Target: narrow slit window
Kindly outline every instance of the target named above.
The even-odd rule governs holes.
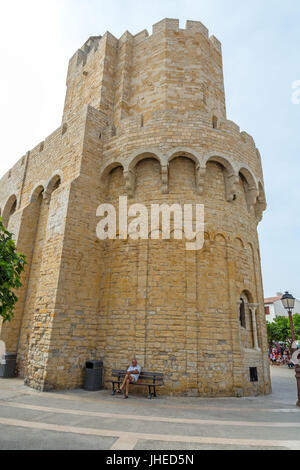
[[[258,374],[257,367],[251,367],[250,370],[250,381],[253,382],[258,382]]]
[[[246,316],[245,303],[243,299],[241,299],[240,302],[240,323],[241,327],[246,329]]]
[[[213,129],[217,129],[218,127],[218,118],[215,116],[213,116],[212,121]]]

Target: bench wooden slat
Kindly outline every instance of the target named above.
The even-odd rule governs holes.
[[[147,382],[151,382],[152,386],[154,381],[156,381],[154,382],[158,384],[162,382],[163,382],[164,379],[163,378],[155,379],[152,377],[141,377],[140,375],[139,382],[142,380],[145,380]],[[114,381],[117,382],[119,381],[119,377],[115,377]],[[121,380],[125,379],[122,377],[120,377]]]
[[[145,377],[150,377],[163,378],[164,376],[163,374],[159,374],[145,373],[141,373],[140,376]]]
[[[152,379],[149,383],[149,381],[147,381],[147,384],[153,385],[163,383],[163,379],[160,379],[154,382],[156,383],[154,384]],[[141,377],[140,376],[138,383],[137,381],[138,385],[141,381],[141,380],[145,380],[145,378]],[[111,382],[117,383],[119,382],[118,378],[116,378]],[[134,382],[133,385],[135,384]]]
[[[157,386],[164,384],[163,379],[157,380],[154,381],[154,380],[147,381],[146,379],[142,378],[139,378],[139,381],[136,383],[132,383],[132,385],[140,385],[141,381],[145,381],[146,380],[146,384],[149,385],[159,385]],[[121,379],[122,380],[118,380],[117,378],[111,382],[116,383],[118,383],[124,381]]]
[[[134,386],[138,386],[149,387],[149,386],[154,387],[159,387],[164,385],[163,383],[159,384],[147,383],[134,383],[130,385]],[[118,382],[113,382],[114,384],[118,384]]]
[[[158,378],[163,378],[164,374],[163,373],[145,372],[142,371],[140,375],[140,377],[154,377],[154,376]],[[127,374],[127,370],[113,370],[112,373],[113,376],[125,375]]]

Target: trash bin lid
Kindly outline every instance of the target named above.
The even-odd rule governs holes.
[[[87,361],[86,364],[86,368],[98,369],[99,368],[103,367],[103,361],[91,360],[92,361]]]
[[[17,358],[17,354],[13,353],[7,353],[3,355],[3,359],[14,360]]]

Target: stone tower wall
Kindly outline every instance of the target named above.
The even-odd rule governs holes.
[[[266,206],[260,155],[252,138],[226,117],[220,41],[209,36],[206,28],[199,22],[188,22],[185,30],[179,28],[179,21],[166,19],[154,26],[152,37],[145,31],[134,36],[127,32],[118,40],[109,33],[89,39],[70,61],[62,126],[17,163],[0,181],[0,209],[5,223],[14,234],[19,250],[26,254],[28,262],[13,322],[2,326],[1,336],[10,352],[18,351],[18,370],[30,386],[40,389],[81,387],[85,360],[102,357],[105,367],[105,382],[108,387],[112,368],[126,367],[134,354],[145,368],[165,372],[165,393],[211,396],[253,395],[270,392],[270,382],[257,225]],[[205,246],[200,252],[186,252],[184,240],[118,240],[102,242],[96,237],[96,210],[101,202],[110,202],[117,206],[119,197],[128,195],[129,204],[197,203],[205,205]],[[245,326],[240,323],[240,300],[245,300]],[[250,382],[250,367],[257,367],[259,382]]]
[[[223,79],[221,45],[215,37],[209,38],[208,30],[199,22],[188,21],[185,29],[180,29],[178,20],[166,19],[153,26],[153,32],[150,37],[146,30],[134,36],[127,32],[118,40],[108,32],[102,37],[92,37],[85,44],[70,60],[67,81],[67,90],[63,120],[64,121],[77,112],[88,102],[96,109],[104,113],[112,124],[117,126],[122,119],[143,113],[146,121],[154,111],[164,109],[176,110],[181,112],[202,110],[224,119],[226,112]]]

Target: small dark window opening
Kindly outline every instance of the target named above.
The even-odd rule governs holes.
[[[53,192],[59,188],[61,184],[61,182],[60,177],[56,182],[53,187]]]
[[[62,135],[63,135],[67,132],[68,128],[68,126],[65,122],[62,127]]]
[[[246,179],[242,173],[240,173],[240,176],[239,174],[243,187],[245,192],[247,192],[249,189],[249,185]]]
[[[111,127],[111,137],[115,137],[117,134],[117,130],[115,126],[113,124]]]
[[[218,127],[218,118],[215,116],[213,116],[212,121],[213,129],[217,129]]]
[[[243,299],[241,299],[240,302],[240,323],[242,327],[246,329],[246,318],[245,303]]]
[[[16,212],[17,204],[17,200],[15,200],[12,206],[10,211],[9,216],[11,216]]]
[[[250,367],[250,381],[253,382],[258,382],[258,374],[257,367]]]

